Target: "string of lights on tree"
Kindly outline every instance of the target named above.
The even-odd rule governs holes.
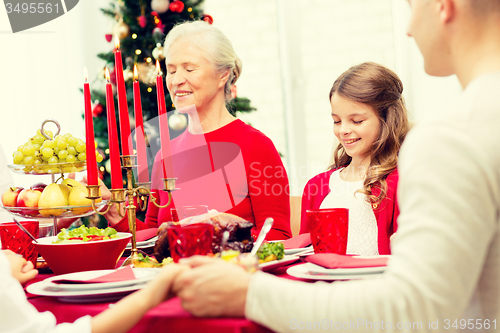
[[[104,37],[110,44],[110,51],[96,55],[105,62],[97,73],[95,81],[91,83],[92,91],[94,126],[96,140],[98,148],[105,157],[99,168],[100,176],[106,185],[110,186],[109,163],[109,155],[105,98],[105,83],[104,71],[105,67],[111,68],[111,82],[116,88],[116,74],[114,70],[114,38],[118,38],[124,62],[124,72],[131,127],[135,128],[135,121],[133,117],[133,66],[137,63],[142,103],[144,123],[158,116],[156,96],[156,60],[160,60],[161,70],[165,73],[163,42],[166,34],[178,23],[191,20],[204,20],[212,25],[213,19],[210,15],[204,14],[201,7],[203,0],[170,1],[166,0],[114,0],[105,8],[100,9],[109,19],[108,30]],[[177,137],[187,126],[187,120],[184,115],[176,112],[164,83],[164,89],[167,93],[166,97],[167,111],[173,111],[168,113],[171,138]],[[229,106],[230,111],[234,116],[238,112],[250,112],[255,110],[250,104],[249,99],[236,96],[236,86],[233,90],[234,98]],[[144,126],[148,141],[157,140],[159,136],[156,128]]]

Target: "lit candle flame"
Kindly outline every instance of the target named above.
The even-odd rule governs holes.
[[[138,79],[138,73],[137,66],[138,65],[134,64],[134,71],[133,69],[134,77],[134,81],[137,81]]]
[[[118,50],[120,49],[120,41],[118,35],[115,35],[115,49]]]
[[[158,60],[156,60],[156,65],[157,75],[160,76],[162,75],[160,64]]]
[[[106,66],[105,71],[105,76],[108,84],[109,82],[110,84],[110,73],[108,68]]]
[[[88,71],[86,67],[84,67],[83,70],[84,81],[87,82],[88,82]]]

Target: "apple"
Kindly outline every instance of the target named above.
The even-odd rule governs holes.
[[[17,203],[17,200],[19,193],[25,188],[21,187],[10,187],[8,190],[3,193],[2,198],[2,204],[7,207],[16,207]]]
[[[35,184],[33,184],[30,188],[30,189],[40,191],[38,192],[43,192],[44,189],[47,185],[45,183],[39,182]]]
[[[24,207],[37,208],[39,199],[42,193],[41,191],[30,189],[23,189],[19,194],[17,198],[17,207],[21,207],[20,208]],[[28,215],[36,215],[38,212],[38,210],[23,210],[24,213]]]

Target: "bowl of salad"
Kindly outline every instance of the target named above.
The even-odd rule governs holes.
[[[118,232],[112,228],[101,229],[94,227],[88,228],[82,225],[81,227],[71,230],[63,229],[55,236],[40,238],[34,244],[38,251],[45,260],[48,265],[56,275],[84,271],[103,269],[114,269],[118,260],[123,252],[132,235],[129,233]]]

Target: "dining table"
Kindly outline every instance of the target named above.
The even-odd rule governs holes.
[[[137,333],[142,332],[161,332],[165,331],[176,332],[186,332],[223,333],[227,332],[236,333],[263,333],[272,331],[258,324],[244,318],[229,317],[219,318],[207,318],[195,317],[182,308],[181,300],[177,297],[175,297],[162,303],[156,307],[148,311],[142,319],[129,332]],[[54,297],[42,296],[27,293],[28,301],[40,312],[49,311],[54,314],[58,323],[73,322],[77,319],[87,315],[94,316],[113,306],[114,302],[76,303],[72,303],[64,302]],[[276,268],[268,273],[290,279],[298,279],[286,274],[287,267],[299,263],[295,262]],[[37,277],[25,286],[25,290],[31,283],[35,283],[54,276],[51,271],[42,271]],[[118,263],[117,268],[123,261],[123,257]]]

